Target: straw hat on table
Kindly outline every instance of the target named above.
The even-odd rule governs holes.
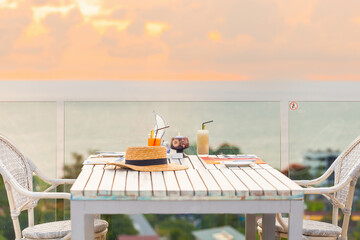
[[[161,171],[170,171],[183,170],[188,169],[188,166],[170,163],[168,163],[166,151],[166,147],[160,146],[147,146],[145,147],[130,147],[126,149],[125,158],[125,162],[120,162],[108,163],[108,165],[115,165],[124,168],[129,168],[138,171],[152,172]]]

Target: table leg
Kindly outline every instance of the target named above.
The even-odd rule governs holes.
[[[256,215],[254,214],[246,214],[245,231],[246,236],[246,240],[255,240],[256,238]]]
[[[300,239],[302,238],[302,234],[303,216],[303,200],[295,200],[291,201],[291,207],[289,215],[289,220],[288,231],[289,229],[288,236],[289,240]]]
[[[262,228],[263,234],[262,232],[263,240],[271,240],[275,239],[275,214],[263,214],[263,219]]]
[[[92,214],[85,214],[82,210],[83,205],[79,202],[71,201],[71,224],[72,234],[71,239],[82,240],[94,239],[94,215]]]

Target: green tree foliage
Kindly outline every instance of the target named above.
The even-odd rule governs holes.
[[[201,229],[205,229],[228,225],[236,229],[240,232],[245,233],[245,219],[243,215],[227,214],[190,214],[186,215],[160,214],[149,214],[145,216],[149,222],[158,233],[160,236],[169,238],[170,239],[193,239],[192,231]]]
[[[289,172],[290,170],[289,175],[292,180],[305,180],[314,179],[314,178],[310,173],[310,169],[311,168],[307,167],[301,170],[296,170],[291,168],[290,167]]]
[[[307,205],[307,210],[310,211],[323,211],[325,208],[325,203],[322,201],[309,201],[305,204]]]
[[[107,235],[107,239],[117,239],[118,234],[119,235],[137,235],[138,231],[134,228],[132,221],[128,215],[102,215],[101,218],[105,220],[109,223],[109,226]]]
[[[174,240],[181,240],[186,239],[190,240],[194,239],[193,235],[191,233],[195,228],[192,224],[185,220],[179,219],[173,219],[175,220],[166,221],[159,224],[159,233],[161,236],[165,236],[169,238],[167,239]]]
[[[210,154],[216,155],[223,154],[240,154],[241,152],[240,148],[234,145],[232,145],[228,143],[223,143],[215,150],[210,152]]]
[[[165,214],[160,215],[148,214],[149,215],[145,215],[145,216],[160,236],[165,237],[168,239],[173,240],[178,240],[187,239],[191,240],[194,239],[192,232],[196,229],[193,223],[190,222],[186,219],[181,219],[179,216],[175,215],[163,215]]]
[[[0,175],[0,240],[15,239],[15,233],[14,235],[13,225],[10,214],[10,210],[3,178]],[[26,214],[21,214],[19,217],[20,225],[23,226],[27,226],[27,214],[25,213]]]
[[[203,214],[205,215],[200,215],[200,219],[201,219],[199,226],[200,229],[205,229],[212,228],[229,225],[236,229],[237,229],[242,232],[244,231],[244,223],[245,218],[241,215],[231,214]]]
[[[84,159],[83,155],[75,152],[73,152],[72,154],[72,158],[76,161],[72,164],[65,164],[64,167],[64,178],[75,178],[80,174],[83,164]]]
[[[357,222],[353,230],[351,232],[349,229],[349,239],[360,239],[360,221],[358,222]]]
[[[222,143],[218,148],[214,150],[213,148],[209,147],[209,153],[210,155],[229,154],[241,154],[241,150],[238,146],[232,145],[228,143]],[[184,151],[186,154],[191,155],[196,155],[197,153],[197,147],[196,143],[191,143],[193,144],[190,144],[189,148]]]

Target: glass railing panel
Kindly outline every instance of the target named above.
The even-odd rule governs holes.
[[[319,177],[326,171],[341,152],[345,150],[354,139],[359,136],[360,130],[360,102],[306,102],[300,101],[297,108],[293,110],[289,109],[289,151],[290,177],[293,179],[313,179]],[[309,219],[331,222],[332,206],[327,200],[320,195],[305,195],[305,217]],[[353,207],[354,216],[358,216],[360,201],[358,194],[355,191]],[[332,186],[334,183],[334,175],[331,175],[328,179],[317,186]],[[353,231],[349,230],[349,239],[353,238]],[[360,188],[358,183],[357,188]]]
[[[309,178],[314,178],[320,176],[331,164],[336,157],[359,135],[360,123],[360,102],[298,102],[298,108],[295,110],[289,110],[289,164],[298,163],[310,168],[309,174],[302,177]]]
[[[171,138],[180,134],[188,137],[191,145],[196,145],[196,131],[201,128],[202,121],[215,120],[205,127],[210,131],[210,147],[214,150],[218,149],[222,144],[227,143],[238,147],[240,152],[250,154],[256,154],[274,167],[280,167],[280,125],[279,102],[65,102],[65,164],[72,164],[79,155],[83,157],[96,150],[123,151],[130,146],[139,146],[147,144],[147,137],[154,125],[153,109],[162,116],[170,127],[166,131],[164,140],[170,142]]]
[[[56,177],[56,150],[56,122],[57,114],[55,102],[0,102],[0,133],[5,136],[19,148],[22,153],[26,156],[44,173],[50,177]],[[0,234],[7,239],[14,239],[14,232],[9,210],[9,205],[3,183],[1,180],[0,189],[1,192],[0,197],[1,204],[0,225]],[[54,200],[41,200],[38,205],[35,211],[35,223],[41,223],[55,220],[56,216],[55,209],[56,205]],[[36,176],[34,176],[34,190],[37,191],[45,190],[48,185]],[[20,217],[22,227],[27,227],[27,213],[23,212]]]
[[[190,145],[196,148],[196,133],[201,127],[202,122],[214,120],[214,122],[206,126],[210,133],[210,148],[216,152],[224,143],[230,144],[232,153],[240,153],[255,154],[274,167],[280,168],[280,102],[275,102],[65,102],[65,163],[66,169],[65,174],[69,177],[76,177],[82,165],[82,161],[90,154],[97,150],[114,151],[125,151],[128,146],[146,146],[148,135],[154,126],[154,120],[153,109],[162,116],[170,127],[165,131],[164,140],[170,142],[171,138],[180,134],[189,138]],[[244,216],[224,214],[220,215],[145,215],[153,227],[165,235],[175,234],[181,228],[182,238],[187,238],[195,228],[203,228],[230,224],[239,231],[244,232]],[[108,235],[110,239],[122,234],[136,234],[127,215],[103,215],[102,218],[106,219],[110,224]],[[114,227],[120,223],[129,227],[123,228]],[[188,150],[191,155],[197,152]]]

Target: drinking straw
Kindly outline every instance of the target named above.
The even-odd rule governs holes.
[[[156,138],[156,137],[159,129],[160,130],[165,129],[170,127],[171,126],[167,126],[160,128],[156,130],[154,139],[154,143],[153,143],[155,146]]]
[[[202,123],[202,130],[205,130],[205,124],[213,122],[213,120],[209,121]]]

